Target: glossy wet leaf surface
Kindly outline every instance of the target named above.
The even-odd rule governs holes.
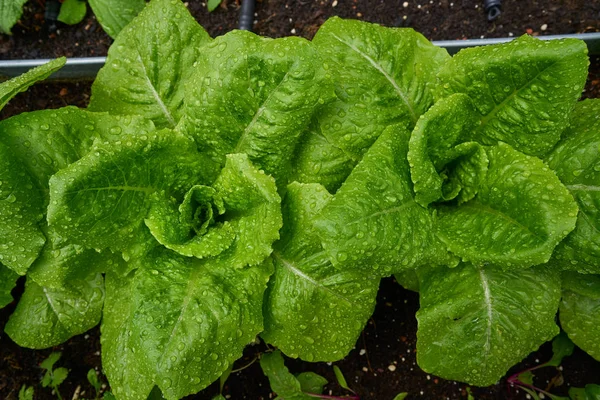
[[[465,260],[477,263],[489,263],[505,268],[521,268],[544,263],[548,261],[556,245],[574,229],[578,210],[572,196],[555,175],[540,159],[526,155],[515,150],[506,144],[501,144],[486,148],[489,165],[485,181],[480,187],[477,196],[472,200],[459,206],[443,205],[438,208],[437,230],[439,236],[447,245],[451,251]]]
[[[489,161],[482,146],[470,141],[478,124],[477,113],[472,102],[466,95],[456,94],[439,101],[426,112],[419,120],[411,135],[407,158],[410,166],[411,180],[414,185],[415,201],[426,208],[430,203],[438,201],[451,200],[457,197],[460,203],[470,200],[474,197],[486,175]]]
[[[465,49],[456,54],[439,72],[435,100],[457,93],[465,93],[472,99],[481,116],[481,122],[477,130],[478,141],[490,145],[502,141],[529,155],[543,155],[557,143],[568,122],[571,111],[579,97],[585,83],[589,61],[585,44],[571,39],[544,41],[525,35],[508,43]]]
[[[573,113],[569,127],[564,133],[563,138],[552,152],[547,156],[547,162],[574,197],[580,210],[578,215],[576,228],[558,247],[554,254],[554,258],[561,268],[588,273],[600,273],[600,144],[600,100],[587,100],[577,104]]]
[[[260,264],[272,251],[271,244],[278,238],[281,225],[280,199],[273,178],[256,169],[250,162],[245,154],[228,155],[226,164],[219,176],[212,186],[194,186],[186,194],[177,210],[173,205],[158,201],[153,204],[145,221],[154,237],[166,247],[188,257],[205,258],[225,253],[232,268]]]
[[[445,50],[431,45],[423,36],[411,29],[388,28],[334,17],[327,21],[315,35],[314,42],[324,61],[326,70],[330,73],[334,82],[337,99],[317,114],[315,122],[307,133],[295,162],[297,180],[321,183],[331,190],[336,190],[352,169],[387,126],[396,124],[412,129],[420,116],[433,104],[432,86],[435,81],[435,76],[441,65],[450,58]]]
[[[89,109],[93,111],[107,111],[112,114],[129,115],[140,115],[152,121],[160,128],[174,128],[181,117],[184,101],[184,91],[193,74],[193,65],[197,59],[202,45],[212,40],[201,26],[193,19],[181,1],[165,0],[157,0],[150,3],[131,24],[126,27],[110,48],[105,66],[101,69],[93,85]],[[144,0],[135,0],[131,3],[138,2]]]
[[[246,31],[233,31],[216,39],[203,49],[201,57],[196,65],[193,82],[187,87],[185,120],[180,130],[192,135],[198,144],[199,150],[223,165],[225,154],[234,153],[246,153],[255,165],[274,177],[280,186],[287,185],[290,173],[291,161],[299,138],[308,125],[314,112],[333,96],[333,91],[314,46],[304,39],[292,37],[274,40],[260,37]]]
[[[470,264],[462,264],[452,269],[444,268],[421,271],[420,276],[420,298],[421,308],[417,313],[419,328],[417,335],[417,359],[420,367],[430,373],[449,379],[458,379],[477,386],[487,386],[496,383],[511,367],[558,333],[559,329],[554,320],[560,298],[560,274],[545,267],[539,267],[507,272],[492,268],[478,268]]]
[[[112,275],[107,276],[107,305],[102,325],[102,346],[104,366],[114,394],[121,399],[145,399],[156,383],[168,399],[177,398],[199,391],[215,380],[242,354],[242,350],[262,329],[262,303],[263,293],[272,270],[269,263],[243,268],[232,268],[226,256],[203,260],[182,257],[171,251],[159,247],[137,263],[139,267],[125,279]]]
[[[143,224],[152,201],[168,201],[169,197],[181,198],[190,187],[203,182],[201,171],[202,162],[192,141],[171,131],[165,130],[157,133],[123,138],[123,141],[100,143],[86,156],[54,175],[50,181],[50,205],[48,209],[48,224],[60,235],[71,238],[72,243],[99,249],[127,250],[132,245],[140,242],[139,232],[145,229]]]
[[[281,235],[282,239],[274,244],[273,260],[276,271],[270,281],[265,300],[265,330],[261,335],[265,340],[281,349],[286,355],[310,361],[333,361],[343,358],[354,346],[359,335],[372,312],[379,283],[379,277],[347,269],[337,269],[332,265],[315,232],[314,217],[330,200],[331,195],[320,185],[294,183],[289,186],[283,206],[284,226]]]
[[[391,127],[383,133],[376,143],[372,146],[341,187],[316,218],[315,225],[332,264],[341,270],[362,270],[364,274],[386,276],[393,272],[409,269],[430,262],[437,263],[450,261],[440,243],[433,233],[433,218],[430,211],[422,207],[415,201],[411,186],[409,167],[406,157],[408,150],[409,133],[403,127]]]
[[[48,188],[48,182],[51,176],[78,160],[88,153],[96,140],[109,141],[117,141],[131,135],[144,135],[154,130],[153,122],[134,116],[111,116],[106,113],[94,113],[71,106],[55,110],[42,110],[30,113],[24,113],[0,122],[0,142],[6,145],[14,156],[18,158],[22,165],[24,170],[28,172],[35,184],[45,192]]]
[[[579,274],[572,272],[566,272],[563,276],[563,294],[559,311],[561,325],[572,341],[586,352],[597,360],[600,360],[600,346],[598,339],[600,332],[600,276]]]
[[[5,328],[5,332],[20,346],[37,349],[48,348],[62,343],[74,336],[82,333],[97,325],[101,317],[104,300],[104,280],[102,275],[98,274],[84,281],[71,281],[69,285],[59,289],[53,289],[40,286],[31,280],[27,281],[25,291],[16,309],[10,318]]]

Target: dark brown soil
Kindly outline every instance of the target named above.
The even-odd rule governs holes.
[[[488,37],[517,36],[527,32],[535,35],[600,31],[600,1],[570,0],[504,0],[502,17],[492,23],[487,22],[482,7],[483,1],[414,0],[400,1],[358,1],[354,0],[304,1],[263,0],[257,4],[255,32],[266,36],[279,37],[294,34],[311,38],[322,23],[332,15],[361,19],[391,26],[411,26],[434,40]],[[400,288],[391,278],[382,282],[376,311],[351,354],[343,361],[336,363],[344,373],[349,384],[362,399],[391,400],[398,392],[410,392],[410,398],[437,399],[467,399],[467,385],[439,379],[420,370],[415,362],[416,321],[415,313],[418,308],[418,295]],[[59,388],[64,399],[71,399],[79,386],[81,398],[93,397],[92,389],[85,376],[90,368],[101,369],[99,331],[95,328],[54,349],[36,351],[19,348],[5,335],[0,334],[0,399],[16,399],[18,391],[23,384],[35,386],[35,399],[45,400],[57,398],[38,384],[43,372],[37,365],[53,351],[63,351],[63,356],[57,365],[69,368],[69,379]],[[30,0],[21,21],[11,37],[0,35],[0,59],[89,56],[105,55],[112,40],[103,31],[90,12],[82,24],[72,27],[59,24],[59,30],[49,34],[43,20],[43,0]],[[38,84],[16,97],[0,114],[1,119],[21,112],[72,105],[85,106],[89,100],[90,82]],[[224,393],[232,399],[273,399],[268,383],[255,359],[266,348],[258,344],[248,348],[243,358],[236,363],[235,369],[251,365],[242,371],[233,373],[227,382]],[[563,362],[564,385],[551,390],[557,394],[566,394],[568,386],[582,386],[589,383],[600,383],[600,364],[579,350]],[[230,0],[214,13],[207,13],[202,1],[192,0],[187,7],[213,37],[236,28],[239,8],[234,0]],[[341,395],[349,393],[337,385],[331,366],[324,363],[304,363],[289,359],[288,364],[293,372],[311,370],[328,378],[327,394]],[[525,399],[525,393],[507,387],[504,380],[488,388],[471,388],[476,399]],[[593,58],[584,97],[600,98],[600,59]],[[549,359],[552,350],[547,344],[509,372],[514,373]],[[561,371],[549,367],[542,375],[538,385],[543,388]],[[188,398],[207,400],[218,392],[218,385],[214,384],[202,393]],[[0,311],[0,333],[14,307],[15,303]],[[22,289],[22,281],[14,293],[17,297]]]
[[[526,33],[537,35],[575,33],[600,31],[600,0],[504,0],[502,15],[494,22],[487,21],[481,0],[374,0],[370,1],[346,0],[298,0],[294,1],[264,0],[257,2],[255,32],[262,35],[273,37],[296,35],[311,38],[326,19],[335,15],[378,23],[388,26],[412,27],[433,40],[517,36]],[[104,33],[90,10],[83,22],[75,26],[69,26],[59,23],[57,32],[49,32],[44,20],[44,0],[31,0],[26,4],[24,14],[19,23],[13,29],[13,36],[0,35],[0,59],[47,58],[62,56],[77,57],[105,55],[112,40]],[[207,12],[204,1],[192,0],[187,3],[190,11],[212,36],[221,35],[237,27],[239,9],[238,0],[224,0],[221,7],[212,13]]]

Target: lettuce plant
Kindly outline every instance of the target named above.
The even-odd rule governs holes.
[[[482,386],[496,383],[510,367],[560,332],[554,318],[560,306],[560,325],[576,344],[599,360],[597,318],[600,297],[598,264],[600,103],[596,100],[577,102],[586,79],[588,62],[585,45],[577,39],[545,42],[525,36],[510,43],[462,51],[453,58],[414,31],[334,18],[325,23],[311,42],[298,38],[267,39],[238,30],[212,40],[178,0],[153,0],[117,37],[92,88],[88,109],[70,107],[22,114],[0,122],[0,306],[7,305],[17,277],[26,275],[26,290],[4,330],[19,345],[35,348],[51,347],[100,323],[103,367],[117,399],[145,399],[157,386],[169,400],[200,391],[225,373],[257,335],[286,355],[309,361],[337,361],[351,351],[374,308],[380,278],[394,274],[404,285],[420,292],[418,362],[422,369],[437,375]],[[62,66],[62,59],[0,86],[2,106],[19,91]]]

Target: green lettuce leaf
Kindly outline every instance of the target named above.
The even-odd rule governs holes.
[[[334,17],[321,26],[313,41],[324,60],[326,70],[333,78],[337,99],[322,110],[306,134],[294,164],[296,172],[295,178],[300,181],[322,183],[332,192],[336,190],[367,150],[389,125],[402,125],[411,130],[419,118],[433,103],[432,87],[435,82],[435,76],[442,65],[450,59],[446,50],[434,46],[420,34],[411,29],[386,28],[373,24]]]
[[[63,67],[66,62],[66,57],[62,57],[53,60],[43,65],[32,69],[21,75],[0,84],[0,110],[7,104],[9,100],[19,93],[27,90],[32,85],[47,78],[53,73]],[[16,4],[14,0],[1,0],[0,5],[4,5],[0,7],[0,22],[4,19],[2,14],[12,7],[1,4],[5,2]],[[0,29],[6,33],[10,33],[10,31],[6,31],[0,24]]]
[[[332,88],[313,45],[304,39],[293,37],[274,40],[260,37],[246,31],[233,31],[216,39],[209,45],[203,48],[202,55],[197,64],[193,80],[186,95],[186,118],[181,130],[194,136],[200,149],[218,163],[215,175],[224,163],[226,153],[246,153],[255,165],[274,177],[279,186],[284,187],[288,181],[293,153],[301,133],[306,129],[316,109],[333,96]]]
[[[37,257],[46,240],[38,225],[43,220],[43,206],[44,202],[42,194],[34,185],[28,174],[22,170],[19,160],[14,157],[9,148],[0,142],[0,262],[20,275],[24,275],[29,267]]]
[[[99,72],[93,85],[89,109],[93,111],[107,111],[113,114],[124,114],[141,115],[151,120],[160,128],[166,127],[174,128],[181,117],[184,99],[184,88],[191,84],[191,78],[194,72],[193,65],[197,59],[202,45],[210,41],[210,37],[189,13],[181,1],[163,0],[154,0],[140,14],[136,19],[123,30],[109,50],[106,64]],[[138,3],[143,7],[144,0],[128,1]],[[119,3],[123,0],[112,0],[106,4]],[[95,1],[90,3],[95,12]]]
[[[99,139],[116,141],[130,135],[143,135],[154,129],[153,124],[138,117],[120,116],[111,116],[105,113],[93,113],[73,107],[67,107],[59,110],[46,110],[21,114],[0,122],[0,151],[6,154],[3,158],[5,165],[8,169],[3,172],[1,189],[10,191],[7,200],[0,205],[1,213],[7,220],[0,225],[0,231],[5,231],[0,240],[0,256],[7,260],[17,257],[15,263],[6,262],[23,274],[40,253],[41,245],[45,244],[41,256],[43,261],[36,266],[44,265],[45,277],[39,277],[37,268],[35,281],[44,286],[59,287],[67,271],[63,262],[66,253],[71,260],[73,248],[63,236],[57,243],[53,234],[49,236],[42,219],[49,201],[49,180],[52,175],[65,168],[90,151],[94,142]],[[85,271],[79,278],[83,279],[95,270]],[[72,269],[77,265],[70,261],[67,268]],[[78,248],[75,253],[82,253],[84,249]],[[52,268],[58,269],[56,275],[51,272]],[[53,266],[51,262],[54,258],[57,264]],[[15,235],[19,236],[20,240],[15,240]],[[55,257],[61,250],[63,254]]]
[[[111,383],[111,389],[117,398],[126,400],[135,399],[144,400],[156,384],[168,399],[177,399],[205,388],[227,370],[233,362],[241,356],[244,346],[251,342],[263,327],[262,306],[264,290],[272,270],[270,261],[254,267],[232,268],[226,255],[204,260],[183,257],[163,248],[158,248],[137,262],[138,268],[125,279],[113,274],[107,274],[107,296],[102,327],[102,347],[103,367]]]
[[[280,200],[273,178],[256,169],[250,162],[245,154],[227,155],[226,165],[212,187],[198,185],[191,188],[178,208],[167,208],[171,204],[158,201],[154,203],[145,222],[155,238],[166,247],[184,256],[202,258],[216,256],[229,249],[229,264],[234,268],[258,264],[271,254],[271,243],[279,238],[279,230],[282,224],[280,206]]]
[[[559,141],[561,133],[566,127],[572,109],[580,95],[586,81],[588,64],[587,47],[583,41],[571,39],[544,41],[525,35],[508,43],[465,49],[459,52],[439,71],[436,95],[437,100],[455,93],[464,93],[471,97],[481,116],[481,122],[475,134],[475,141],[488,145],[493,145],[501,141],[528,155],[542,155],[548,151]]]
[[[132,21],[144,8],[146,4],[146,0],[88,0],[91,7],[98,21],[102,26],[106,33],[113,38],[116,38],[120,31]]]
[[[50,227],[60,236],[69,238],[70,243],[98,249],[109,248],[116,251],[125,251],[145,238],[141,232],[145,230],[144,220],[152,203],[157,201],[170,202],[171,197],[181,201],[188,189],[197,184],[205,183],[201,175],[203,163],[192,140],[167,130],[126,138],[121,141],[104,142],[97,145],[84,157],[55,174],[50,180],[50,201],[47,218]]]
[[[174,199],[169,202],[162,202],[158,199],[154,201],[145,220],[146,225],[156,240],[166,247],[184,256],[200,258],[215,256],[229,248],[235,239],[236,234],[228,222],[215,223],[216,218],[221,217],[226,211],[222,197],[218,195],[215,189],[209,186],[195,185],[186,194],[182,203],[178,205]]]
[[[323,249],[314,227],[314,218],[332,197],[322,185],[292,183],[288,187],[283,206],[284,222],[280,241],[275,243],[273,257],[275,272],[269,283],[264,306],[265,328],[261,335],[265,341],[276,346],[289,356],[310,361],[336,361],[344,357],[355,345],[359,335],[373,311],[379,282],[378,278],[362,271],[335,268],[331,263],[327,254]]]
[[[66,24],[71,25],[77,24],[81,22],[84,18],[86,14],[87,10],[86,2],[81,0],[65,0],[61,5],[59,14],[57,20]]]
[[[427,263],[446,263],[451,261],[441,243],[434,235],[433,218],[430,211],[422,207],[415,201],[410,178],[409,166],[406,157],[408,150],[409,133],[402,127],[389,127],[379,138],[359,163],[329,203],[325,205],[314,223],[318,233],[333,265],[341,269],[354,269],[366,271],[367,274],[376,274],[383,277],[395,272],[414,268]]]
[[[459,203],[471,200],[476,194],[480,185],[485,178],[488,167],[488,158],[481,145],[469,141],[478,124],[478,114],[469,97],[463,94],[455,94],[447,98],[441,100],[431,107],[418,122],[410,137],[409,149],[407,158],[410,165],[411,178],[414,185],[415,201],[425,207],[431,203],[440,200],[451,200],[457,197]]]
[[[489,165],[485,181],[481,183],[477,196],[472,200],[459,206],[451,205],[442,205],[437,208],[437,234],[452,252],[466,261],[477,263],[490,263],[506,268],[520,268],[544,263],[548,261],[556,245],[572,231],[575,226],[578,209],[572,197],[553,172],[538,158],[525,155],[503,143],[486,148]]]
[[[0,32],[6,34],[11,35],[11,28],[14,26],[21,16],[23,11],[22,7],[27,0],[0,0]]]
[[[564,137],[548,156],[547,162],[574,197],[579,207],[579,212],[575,230],[557,247],[553,259],[564,269],[576,270],[582,273],[600,273],[600,121],[598,117],[600,113],[600,100],[594,99],[581,102],[577,104],[571,117],[570,125],[563,135]]]
[[[419,279],[416,270],[408,270],[393,274],[394,277],[399,284],[404,288],[415,292],[419,292]]]
[[[579,274],[571,272],[567,272],[563,274],[563,290],[559,313],[561,326],[573,342],[591,356],[600,361],[600,343],[597,341],[600,336],[600,275]]]
[[[537,267],[516,271],[504,271],[492,268],[478,268],[470,264],[463,264],[453,269],[444,268],[419,270],[421,309],[416,313],[419,326],[417,334],[417,362],[422,369],[445,379],[458,380],[472,385],[485,386],[495,384],[509,368],[560,332],[554,321],[560,298],[560,273],[545,267]]]
[[[44,206],[44,196],[34,184],[31,178],[23,169],[17,155],[13,153],[11,148],[0,140],[0,262],[23,276],[31,264],[37,257],[45,242],[45,238],[38,225],[43,218]],[[12,98],[36,82],[44,79],[64,65],[66,58],[60,58],[33,69],[18,77],[0,84],[0,110]],[[0,124],[0,139],[6,135],[4,126]]]
[[[68,286],[70,281],[79,280],[85,280],[94,276],[98,273],[104,273],[108,271],[122,271],[126,270],[121,254],[114,254],[108,250],[101,252],[78,245],[69,243],[68,239],[61,237],[47,227],[44,231],[47,241],[43,249],[28,271],[27,276],[39,285],[47,288],[60,289]]]
[[[43,287],[28,279],[26,283],[26,289],[16,309],[6,324],[5,331],[11,339],[21,346],[36,349],[48,348],[64,342],[73,336],[80,334],[90,329],[99,323],[101,317],[104,300],[104,280],[102,275],[98,274],[85,281],[71,281],[68,287],[57,289]]]
[[[11,303],[13,300],[11,293],[12,289],[16,286],[16,282],[18,278],[18,274],[1,264],[0,265],[0,309]]]
[[[0,142],[6,145],[14,156],[19,159],[23,169],[27,171],[39,189],[43,191],[47,202],[48,182],[51,176],[78,160],[89,152],[95,140],[117,141],[131,135],[144,135],[155,129],[152,122],[139,117],[131,116],[112,116],[105,113],[94,113],[74,107],[66,107],[55,110],[42,110],[29,113],[23,113],[0,122]]]

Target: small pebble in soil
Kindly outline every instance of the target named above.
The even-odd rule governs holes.
[[[546,30],[548,26],[547,24],[543,24],[543,26],[542,24],[540,28],[543,32],[544,31]]]
[[[338,5],[338,1],[336,0],[334,0],[332,3],[332,7],[336,7]]]
[[[365,349],[361,349],[359,353],[361,356],[365,354],[366,354],[366,350]]]
[[[388,367],[388,370],[392,372],[394,372],[396,370],[396,366],[392,364],[391,363]]]
[[[409,4],[408,2],[404,2],[403,5],[404,8],[406,8],[410,5]]]

